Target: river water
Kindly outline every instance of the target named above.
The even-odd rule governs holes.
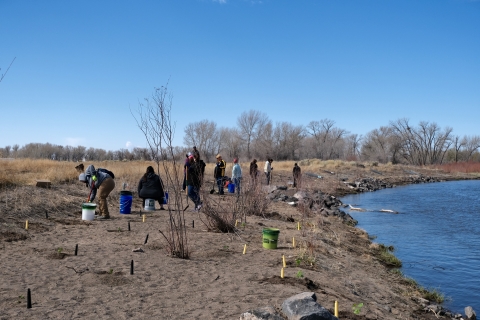
[[[422,286],[428,289],[436,289],[446,296],[444,307],[452,311],[464,314],[464,308],[471,305],[478,315],[480,311],[480,180],[458,181],[410,185],[342,197],[342,203],[368,210],[365,212],[343,209],[359,222],[358,227],[368,232],[370,236],[376,236],[374,242],[393,245],[395,249],[394,253],[403,263],[401,270],[406,276],[414,279]],[[398,212],[398,214],[379,212],[380,209],[390,209]]]

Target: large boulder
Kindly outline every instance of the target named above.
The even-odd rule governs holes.
[[[338,318],[334,316],[326,309],[316,302],[316,296],[314,292],[304,292],[286,299],[282,304],[282,309],[283,313],[287,316],[289,320],[338,320]]]

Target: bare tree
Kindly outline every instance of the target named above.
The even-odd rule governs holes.
[[[360,155],[360,151],[361,143],[363,139],[362,135],[355,134],[351,134],[346,137],[345,138],[345,144],[346,148],[345,153],[345,159],[348,160],[358,160],[358,156]]]
[[[202,157],[208,162],[210,161],[217,151],[218,147],[218,141],[219,139],[217,130],[217,126],[215,122],[207,120],[203,120],[201,121],[188,124],[184,130],[184,144],[191,147],[196,146],[202,154]]]
[[[400,152],[407,162],[414,165],[441,164],[448,149],[452,143],[451,136],[452,129],[448,127],[443,130],[435,123],[431,123],[423,121],[422,120],[417,128],[411,126],[408,119],[403,118],[390,123],[394,134],[397,136],[400,148]]]
[[[175,149],[173,142],[175,127],[171,119],[172,95],[168,93],[167,85],[160,88],[156,88],[151,98],[145,99],[145,102],[140,104],[136,116],[132,113],[136,121],[139,128],[144,135],[152,155],[157,163],[158,172],[161,158],[165,175],[163,182],[171,200],[168,202],[169,222],[169,230],[166,232],[159,230],[166,242],[169,253],[173,256],[186,259],[189,258],[188,242],[184,211],[184,195],[181,189],[180,177],[183,177],[183,166],[175,156]],[[169,158],[172,159],[168,162],[164,160]]]
[[[470,161],[473,155],[480,147],[480,136],[476,136],[468,137],[469,136],[465,137],[465,139],[466,141],[464,147],[466,155],[465,158],[466,161]]]
[[[242,113],[237,120],[237,124],[239,128],[240,136],[246,145],[247,157],[249,160],[251,157],[251,145],[254,140],[258,139],[262,131],[269,121],[267,115],[256,110],[251,110]]]
[[[315,138],[316,142],[316,157],[323,160],[334,158],[338,158],[340,154],[339,150],[337,149],[337,145],[346,134],[349,134],[346,130],[334,127],[335,121],[327,119],[323,119],[319,121],[311,121],[307,126],[308,133]]]

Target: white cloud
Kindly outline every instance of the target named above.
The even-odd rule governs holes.
[[[67,137],[66,139],[65,137],[66,145],[75,147],[80,145],[84,144],[85,140],[84,138],[77,138]]]
[[[133,148],[133,144],[129,141],[126,142],[126,147],[128,150],[132,150]]]
[[[223,4],[224,4],[228,1],[224,0],[213,0],[213,2],[217,2]]]

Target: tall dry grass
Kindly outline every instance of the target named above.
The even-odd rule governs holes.
[[[434,166],[434,168],[441,170],[447,173],[459,173],[457,172],[466,173],[480,173],[480,163],[476,162],[458,162],[456,163],[451,163],[439,165]]]

